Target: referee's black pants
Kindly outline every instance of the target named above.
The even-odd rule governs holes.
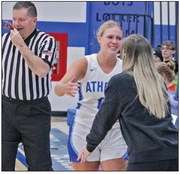
[[[15,162],[17,151],[18,145],[21,141],[23,144],[26,158],[26,162],[28,166],[28,170],[35,171],[52,171],[52,163],[50,153],[50,131],[51,107],[47,97],[32,101],[22,101],[14,100],[7,98],[3,96],[2,99],[2,171],[11,171],[15,170]]]

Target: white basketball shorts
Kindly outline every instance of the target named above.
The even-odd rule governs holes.
[[[112,159],[116,159],[120,158],[127,159],[127,153],[126,155],[127,150],[127,146],[122,135],[120,130],[120,126],[113,128],[110,130],[102,141],[90,155],[87,159],[87,161],[104,161]],[[79,162],[81,161],[77,161],[78,154],[81,149],[85,146],[86,142],[86,136],[89,134],[90,130],[91,129],[81,124],[77,123],[74,122],[70,127],[68,141],[68,149],[70,160],[70,161],[75,162]]]

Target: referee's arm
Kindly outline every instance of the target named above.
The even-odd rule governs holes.
[[[50,69],[50,66],[42,59],[33,53],[28,47],[19,33],[16,29],[12,30],[11,31],[11,38],[12,42],[19,50],[21,54],[25,60],[28,66],[31,70],[33,73],[42,78],[46,76],[48,73]]]

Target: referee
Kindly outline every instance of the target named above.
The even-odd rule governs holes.
[[[35,171],[52,171],[52,163],[50,153],[50,139],[49,135],[50,131],[51,106],[47,97],[51,89],[51,82],[50,84],[51,76],[52,64],[56,54],[56,44],[54,38],[43,32],[36,29],[37,17],[37,11],[35,5],[28,1],[23,2],[21,1],[15,4],[13,8],[13,24],[10,32],[3,35],[2,42],[2,171],[11,171],[15,170],[15,162],[18,145],[21,141],[23,144],[26,157],[26,161],[28,165],[28,170]]]

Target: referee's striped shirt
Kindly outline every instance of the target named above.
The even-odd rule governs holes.
[[[20,52],[12,43],[10,37],[10,33],[4,34],[2,40],[2,95],[12,99],[23,100],[32,100],[41,98],[46,96],[50,93],[51,87],[51,82],[52,64],[54,59],[56,55],[56,44],[55,39],[51,36],[43,32],[39,31],[35,29],[33,33],[25,40],[25,42],[32,52],[36,55],[41,58],[47,63],[48,63],[51,69],[47,75],[43,78],[41,78],[36,75],[30,70]]]

